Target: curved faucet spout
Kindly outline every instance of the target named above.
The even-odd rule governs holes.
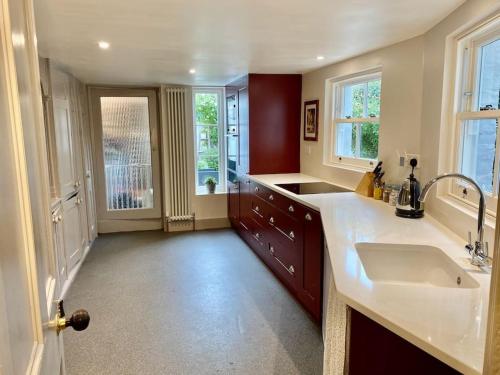
[[[456,173],[445,173],[434,178],[429,181],[425,186],[421,192],[419,199],[420,202],[425,202],[425,200],[431,187],[440,180],[447,178],[457,178],[465,181],[471,184],[476,189],[480,196],[479,203],[478,221],[477,228],[477,234],[478,236],[477,241],[481,243],[483,242],[484,231],[485,213],[486,213],[485,206],[485,200],[483,191],[480,187],[474,180],[469,177],[462,174]]]

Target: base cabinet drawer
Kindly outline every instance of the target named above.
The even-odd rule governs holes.
[[[300,260],[296,253],[296,250],[291,248],[287,248],[276,242],[270,242],[268,245],[269,253],[272,264],[270,266],[280,277],[283,281],[295,290],[299,287],[300,282],[301,270],[299,263]]]
[[[323,236],[321,218],[319,213],[275,191],[251,181],[243,185],[240,195],[240,220],[238,224],[232,223],[244,240],[306,309],[317,323],[321,323],[322,302]]]

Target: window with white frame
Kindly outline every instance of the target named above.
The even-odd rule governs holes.
[[[370,168],[378,158],[381,91],[381,71],[373,71],[368,74],[366,72],[356,76],[351,76],[346,79],[336,79],[328,82],[332,91],[333,107],[330,125],[330,136],[327,140],[325,162],[331,165],[342,165],[355,167]]]
[[[486,195],[488,209],[492,212],[496,211],[499,183],[500,146],[498,148],[500,112],[500,18],[478,28],[457,40],[457,65],[455,87],[455,98],[452,117],[455,155],[454,162],[454,169],[461,173],[474,179]],[[456,198],[468,203],[477,202],[478,194],[461,181],[454,181],[451,185],[450,193]]]
[[[197,194],[202,194],[206,192],[206,183],[208,179],[214,179],[216,183],[216,191],[224,191],[225,184],[224,145],[223,138],[224,130],[223,97],[223,88],[193,88],[193,111],[195,162],[195,181]]]

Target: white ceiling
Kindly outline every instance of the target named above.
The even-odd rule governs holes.
[[[147,84],[170,83],[210,85],[224,84],[237,77],[249,72],[260,73],[301,73],[422,34],[460,5],[465,0],[222,0],[36,0],[35,5],[39,47],[41,54],[60,63],[82,80],[89,83],[132,84]],[[111,43],[109,50],[100,50],[96,44],[100,39]],[[325,60],[317,61],[316,55],[325,55]],[[188,71],[194,67],[198,73],[190,75]]]

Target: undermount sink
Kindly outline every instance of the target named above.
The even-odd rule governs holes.
[[[479,283],[460,267],[440,249],[436,247],[424,245],[369,243],[355,243],[356,249],[368,278],[374,282],[422,284],[450,288],[479,288]]]

